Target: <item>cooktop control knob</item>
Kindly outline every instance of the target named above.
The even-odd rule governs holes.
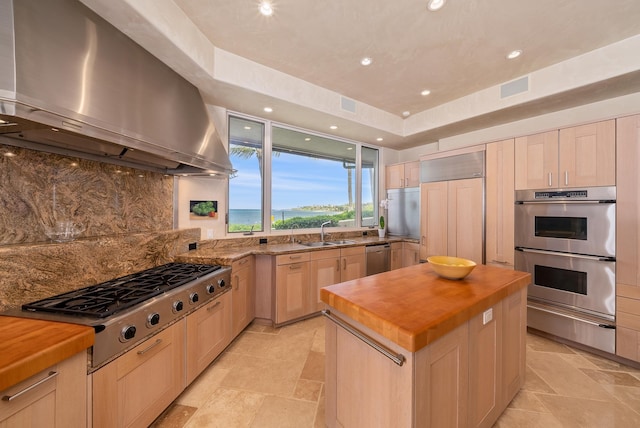
[[[212,293],[215,291],[215,286],[211,284],[206,286],[207,293],[211,294]]]
[[[174,314],[183,310],[183,302],[181,301],[176,301],[173,303],[173,307],[172,310]]]
[[[226,285],[224,280],[223,279],[219,279],[218,281],[218,285],[220,288],[224,288],[225,286]]]
[[[190,298],[191,303],[195,303],[199,301],[199,297],[197,293],[193,292],[195,293],[191,293],[189,298]]]
[[[160,315],[157,313],[153,313],[147,316],[147,327],[151,328],[152,327],[159,324],[160,320]]]
[[[123,343],[130,340],[134,338],[136,333],[136,327],[131,325],[124,327],[121,332],[120,339]]]

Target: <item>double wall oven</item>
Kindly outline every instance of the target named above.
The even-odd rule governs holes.
[[[565,190],[516,190],[515,221],[515,269],[532,273],[532,283],[528,292],[528,327],[611,353],[615,353],[615,246],[616,189],[612,186]]]

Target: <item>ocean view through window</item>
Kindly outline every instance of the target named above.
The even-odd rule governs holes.
[[[326,227],[353,227],[373,225],[377,206],[378,149],[365,147],[358,143],[346,141],[268,122],[257,132],[255,127],[261,123],[230,116],[229,123],[230,159],[237,172],[229,181],[228,232],[239,232],[302,229],[318,228],[324,223],[330,222]],[[261,195],[257,195],[259,187]]]

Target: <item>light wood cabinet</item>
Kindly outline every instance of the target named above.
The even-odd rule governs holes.
[[[562,129],[558,131],[551,131],[539,134],[515,138],[515,163],[518,167],[515,173],[515,186],[516,190],[525,189],[564,188],[591,186],[604,186],[615,185],[616,132],[614,119],[590,124]]]
[[[505,267],[513,269],[514,265],[514,193],[515,189],[514,178],[515,169],[514,158],[514,139],[501,141],[487,144],[486,149],[486,241],[486,264]]]
[[[385,168],[385,183],[386,189],[402,188],[409,187],[418,187],[420,184],[420,161],[414,161],[403,163],[390,165]]]
[[[341,268],[340,282],[342,282],[364,277],[366,273],[366,263],[365,246],[357,246],[355,247],[349,247],[340,249],[341,259]]]
[[[395,242],[390,244],[391,249],[391,253],[390,270],[398,269],[403,267],[403,242]]]
[[[134,348],[92,374],[93,392],[93,427],[147,427],[180,393],[185,387],[185,319],[182,319]]]
[[[402,257],[402,267],[412,266],[420,263],[420,258],[419,254],[420,248],[418,243],[403,242]]]
[[[255,281],[254,256],[247,256],[232,263],[232,337],[236,336],[255,318]]]
[[[638,188],[640,177],[640,115],[635,115],[617,119],[617,162],[616,245],[616,355],[636,361],[640,361],[640,195]]]
[[[81,352],[5,390],[0,392],[0,424],[1,428],[50,427],[82,427],[87,425],[87,352]]]
[[[308,315],[311,311],[311,297],[309,256],[309,252],[300,252],[280,256],[276,256],[276,272],[275,277],[276,297],[275,302],[276,308],[275,312],[276,316],[275,322],[278,324]]]
[[[226,292],[190,314],[186,318],[186,372],[187,384],[191,383],[232,341],[232,302],[234,294]]]
[[[326,320],[326,426],[347,428],[368,426],[421,427],[491,427],[524,384],[525,368],[526,308],[526,287],[494,305],[414,354],[333,309],[332,314],[340,318],[393,353],[403,355],[406,360],[402,366],[398,366],[387,357],[330,320]]]
[[[483,258],[483,184],[481,178],[474,178],[421,184],[421,229],[420,258],[424,259],[433,255],[447,255],[466,258],[482,264]]]
[[[311,287],[313,299],[312,307],[314,312],[322,309],[324,305],[320,298],[320,289],[326,286],[332,285],[340,282],[341,272],[341,268],[340,249],[335,249],[331,250],[318,251],[310,253],[310,269]]]

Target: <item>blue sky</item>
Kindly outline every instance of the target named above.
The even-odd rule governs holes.
[[[340,205],[348,202],[347,181],[347,170],[343,168],[342,163],[318,159],[305,158],[284,153],[272,158],[273,168],[273,194],[272,209],[285,209],[318,204],[331,204]],[[240,159],[232,157],[233,167],[239,171],[237,176],[230,181],[230,207],[237,209],[255,209],[260,208],[260,197],[259,188],[260,176],[255,156],[249,159]],[[368,186],[364,191],[370,193]]]

